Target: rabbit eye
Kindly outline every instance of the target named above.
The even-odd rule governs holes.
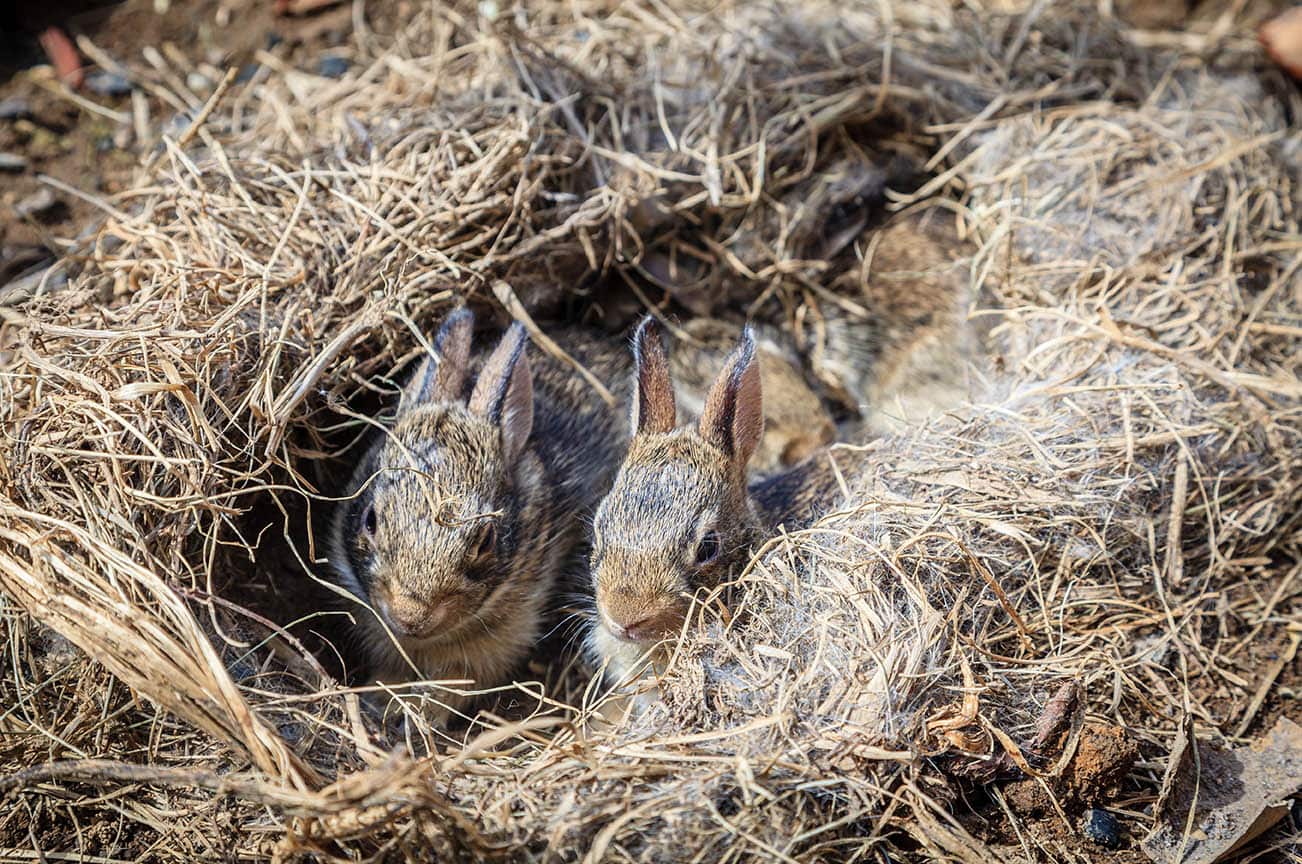
[[[703,566],[713,561],[718,556],[720,549],[720,539],[717,531],[710,531],[702,538],[697,547],[695,561],[698,566]]]
[[[368,505],[364,511],[362,517],[362,525],[363,529],[368,536],[374,537],[378,527],[377,517],[373,505]]]
[[[497,533],[495,521],[486,520],[481,525],[471,543],[469,560],[472,565],[482,563],[495,554],[497,541]]]

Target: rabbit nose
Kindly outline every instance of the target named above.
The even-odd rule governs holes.
[[[450,605],[446,600],[430,602],[407,596],[400,596],[393,598],[378,598],[381,610],[396,635],[407,638],[424,638],[432,634],[447,619]]]
[[[626,641],[643,643],[660,639],[677,628],[680,622],[677,620],[676,609],[671,606],[663,606],[647,612],[643,610],[642,614],[635,613],[622,619],[609,618],[616,636]],[[628,622],[628,617],[634,618]]]

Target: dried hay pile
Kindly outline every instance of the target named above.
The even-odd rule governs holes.
[[[533,4],[497,17],[426,6],[393,39],[358,30],[352,76],[337,82],[269,65],[250,83],[231,87],[146,169],[134,191],[104,203],[105,225],[67,263],[71,284],[0,310],[0,611],[6,649],[0,695],[0,843],[158,860],[239,860],[313,853],[330,860],[687,860],[896,860],[942,853],[974,861],[989,853],[949,816],[978,783],[1017,767],[1053,773],[1072,753],[1033,753],[1036,718],[1065,682],[1079,682],[1092,721],[1123,727],[1145,757],[1121,784],[1131,832],[1140,832],[1180,717],[1240,737],[1298,710],[1261,675],[1297,615],[1300,268],[1299,98],[1260,64],[1242,21],[1205,39],[1130,33],[1082,5],[982,17],[946,4],[743,4],[706,17],[685,4]],[[622,729],[579,730],[581,682],[521,720],[470,727],[464,748],[409,722],[440,754],[422,759],[390,754],[396,739],[297,640],[339,624],[327,615],[273,639],[266,619],[313,589],[311,530],[385,377],[416,355],[418,336],[461,294],[487,311],[504,281],[541,322],[602,308],[614,332],[647,301],[697,313],[751,308],[771,320],[810,321],[837,276],[861,265],[862,243],[828,249],[827,237],[859,230],[893,157],[926,163],[922,181],[885,192],[894,209],[941,205],[961,231],[997,353],[983,397],[969,409],[871,444],[870,469],[846,479],[857,505],[766,545],[743,577],[745,614],[685,642],[664,685],[665,704]],[[1025,833],[986,834],[1012,858],[1052,855],[1080,841]]]

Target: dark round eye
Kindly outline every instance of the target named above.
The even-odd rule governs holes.
[[[710,531],[702,538],[697,547],[695,561],[698,566],[707,564],[714,560],[718,555],[720,550],[720,539],[718,533],[714,531]]]
[[[364,511],[362,517],[362,523],[363,529],[367,535],[373,537],[378,527],[377,517],[373,505],[368,505]]]
[[[496,553],[497,533],[495,521],[486,520],[481,523],[469,549],[469,559],[471,564],[481,563]]]

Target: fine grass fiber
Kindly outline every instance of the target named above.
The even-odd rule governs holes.
[[[1138,842],[1181,719],[1237,744],[1285,714],[1298,720],[1296,660],[1274,665],[1298,628],[1302,318],[1302,98],[1257,50],[1252,3],[1175,33],[1133,30],[1095,3],[808,3],[540,2],[516,6],[417,4],[395,33],[375,33],[358,14],[345,78],[321,79],[265,54],[253,80],[220,86],[177,139],[164,139],[130,191],[98,201],[105,220],[57,265],[69,284],[5,294],[0,327],[0,847],[84,853],[88,860],[725,861],[1049,860],[1081,847],[1071,803],[1050,807],[1039,831],[988,782],[1011,763],[1049,788],[1087,723],[1121,728],[1140,750],[1112,804]],[[620,723],[598,719],[603,694],[579,659],[540,662],[473,721],[436,730],[419,704],[463,683],[401,685],[397,717],[354,673],[346,606],[323,583],[321,528],[357,447],[446,309],[467,299],[485,321],[590,322],[619,339],[637,315],[753,317],[785,329],[816,358],[832,308],[857,315],[836,287],[871,277],[872,236],[881,224],[921,210],[952,227],[989,351],[965,408],[866,442],[862,468],[843,476],[846,503],[800,531],[779,531],[681,640],[653,709]],[[1063,685],[1084,698],[1068,744],[1034,758],[1036,722]]]

